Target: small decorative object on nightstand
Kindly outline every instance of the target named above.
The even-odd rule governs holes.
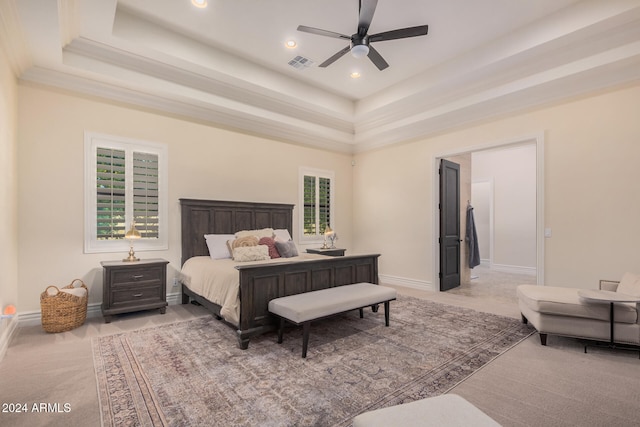
[[[169,262],[163,259],[149,259],[135,262],[123,261],[105,261],[101,263],[103,267],[103,295],[102,312],[106,323],[110,323],[113,315],[118,314],[159,308],[161,313],[165,313],[167,304],[166,299],[166,267]]]
[[[139,258],[135,257],[135,253],[133,249],[133,240],[140,239],[141,235],[135,227],[135,222],[132,222],[130,228],[125,235],[125,239],[129,240],[130,246],[130,250],[127,258],[123,259],[124,262],[135,262],[139,261]]]
[[[334,248],[326,248],[328,249],[320,248],[314,249],[316,248],[312,249],[306,249],[307,253],[320,254],[330,256],[344,256],[346,251],[346,249]]]

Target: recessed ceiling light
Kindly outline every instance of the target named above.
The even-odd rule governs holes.
[[[351,78],[356,79],[361,77],[361,76],[360,72],[355,71],[357,72],[352,72],[350,75]]]
[[[191,0],[192,4],[197,7],[200,8],[206,8],[208,3],[207,4],[207,0]]]
[[[285,45],[286,47],[291,49],[296,47],[297,45],[296,41],[294,40],[287,40],[285,43]]]

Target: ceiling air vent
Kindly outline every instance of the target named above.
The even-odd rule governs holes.
[[[288,62],[289,65],[297,69],[304,69],[308,68],[315,62],[310,59],[302,56],[298,55]]]

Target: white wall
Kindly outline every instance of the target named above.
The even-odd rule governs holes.
[[[492,267],[502,270],[535,274],[536,261],[536,149],[535,144],[511,146],[497,149],[479,151],[472,153],[472,181],[491,182],[493,191],[492,197],[493,225],[492,235],[488,238],[493,240],[493,252]]]
[[[435,247],[433,194],[434,158],[442,153],[471,148],[496,142],[514,140],[544,131],[545,139],[544,163],[545,173],[544,203],[546,227],[552,228],[554,237],[544,240],[544,282],[549,285],[561,285],[596,288],[600,278],[618,279],[626,271],[640,272],[640,247],[637,243],[640,227],[637,215],[640,210],[640,169],[637,164],[640,157],[640,119],[640,85],[486,123],[427,139],[357,154],[354,172],[354,235],[357,250],[372,250],[381,253],[380,270],[384,278],[433,288],[433,251]]]
[[[19,138],[18,163],[19,201],[19,302],[21,311],[39,311],[39,295],[49,285],[66,285],[76,278],[83,279],[89,288],[89,304],[102,301],[102,271],[99,261],[122,259],[123,253],[83,254],[83,184],[83,133],[89,131],[169,144],[169,251],[135,253],[142,257],[163,257],[170,261],[168,277],[170,282],[180,266],[180,220],[178,198],[276,202],[297,204],[299,166],[335,171],[336,189],[336,229],[340,236],[340,246],[352,251],[352,176],[351,155],[334,153],[282,143],[165,116],[29,85],[20,85],[18,120]],[[294,239],[299,229],[297,207],[294,211]]]
[[[0,47],[0,231],[0,282],[0,312],[9,304],[18,305],[18,226],[17,217],[18,185],[16,169],[17,165],[17,128],[18,90],[15,76],[9,66],[4,50]],[[5,319],[0,322],[0,359],[2,359],[6,345],[8,344],[9,320]]]

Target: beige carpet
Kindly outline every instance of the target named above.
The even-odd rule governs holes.
[[[274,332],[252,340],[248,351],[238,350],[233,330],[213,319],[200,319],[94,339],[94,355],[104,422],[108,427],[130,423],[142,425],[275,426],[349,426],[352,418],[362,412],[442,394],[530,334],[533,330],[514,319],[401,296],[391,304],[391,327],[384,327],[384,313],[367,311],[363,320],[356,311],[313,324],[308,357],[301,359],[301,330],[297,328],[288,331],[283,345],[277,345]]]

